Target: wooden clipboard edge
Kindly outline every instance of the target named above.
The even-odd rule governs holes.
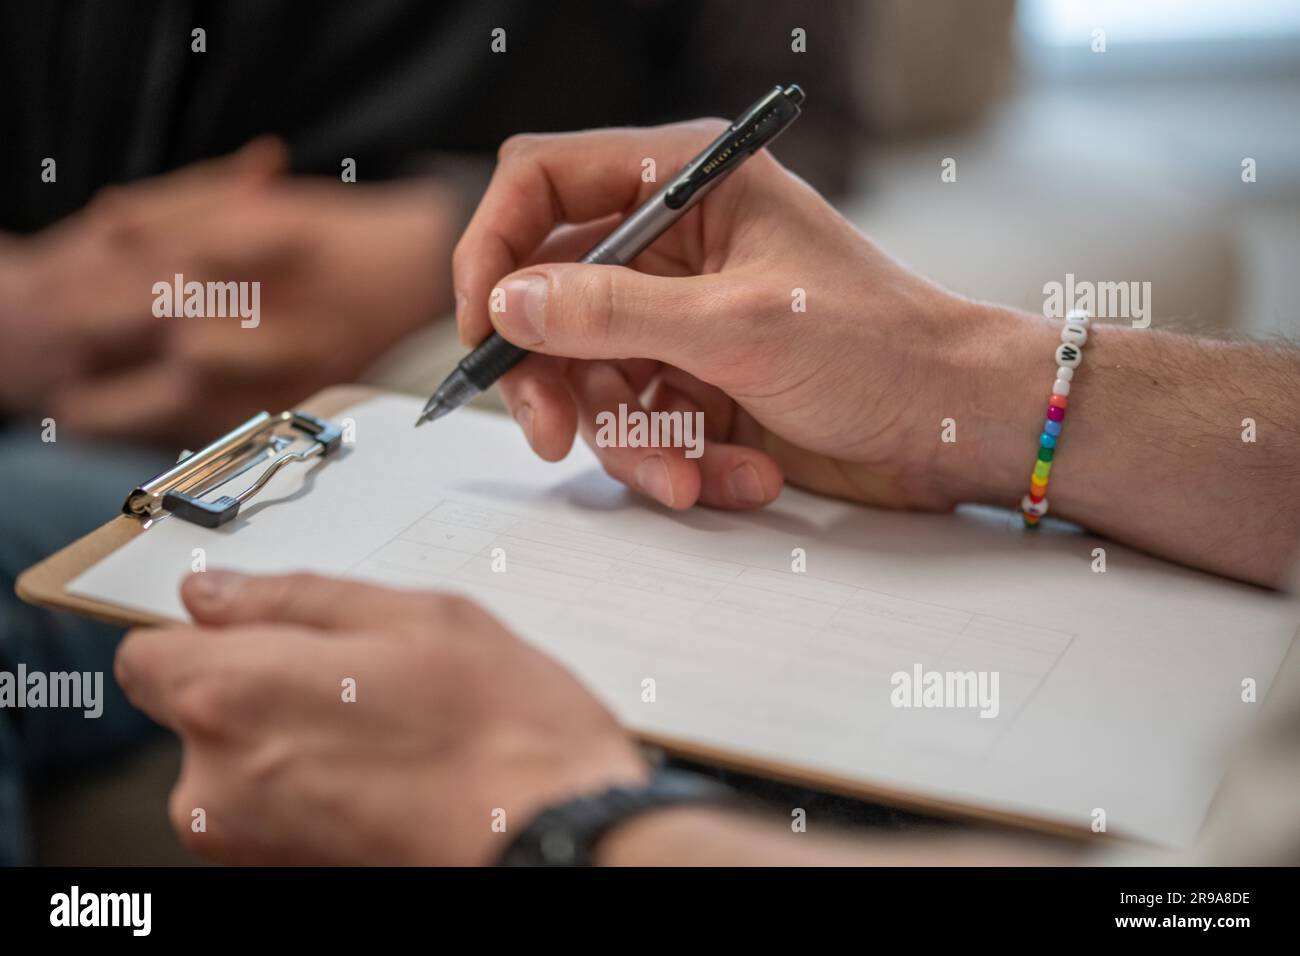
[[[110,623],[126,626],[155,625],[167,622],[159,616],[68,593],[65,588],[75,578],[142,532],[143,528],[138,520],[119,514],[99,528],[22,572],[15,583],[15,593],[26,603],[57,610],[69,611]],[[295,407],[301,410],[326,418],[355,405],[383,394],[382,390],[362,385],[341,385],[323,389]],[[124,498],[130,489],[125,487],[122,492]],[[141,475],[142,481],[151,476]]]
[[[1101,840],[1112,846],[1118,841],[1129,842],[1123,834],[1095,833],[1085,824],[1073,825],[1052,819],[994,809],[875,784],[868,781],[790,765],[776,761],[716,748],[694,742],[628,729],[632,736],[643,744],[660,748],[670,755],[710,765],[852,798],[949,819],[1027,830],[1080,842]]]
[[[633,736],[645,744],[660,748],[674,756],[797,785],[938,816],[1031,830],[1081,841],[1098,837],[1082,824],[1076,827],[1056,821],[995,810],[872,784],[865,781],[811,770],[678,739],[630,730]],[[143,530],[140,522],[120,514],[98,529],[22,572],[14,587],[21,600],[34,605],[68,611],[124,626],[146,626],[168,623],[158,616],[66,593],[66,585],[90,567],[130,541]],[[324,418],[383,394],[383,390],[357,384],[325,388],[296,407]]]

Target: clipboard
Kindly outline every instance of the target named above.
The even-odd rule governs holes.
[[[1080,840],[1088,832],[1046,819],[1015,815],[977,805],[939,799],[912,792],[846,779],[831,773],[823,773],[657,734],[632,731],[633,739],[675,757],[792,784],[938,816],[1041,831]],[[121,626],[148,626],[166,623],[159,616],[68,593],[65,587],[85,571],[141,534],[147,526],[140,518],[122,514],[21,573],[15,587],[18,596],[29,604],[71,612]],[[297,405],[300,411],[327,419],[353,406],[384,394],[382,390],[358,384],[326,388]]]
[[[126,626],[155,625],[165,622],[157,616],[68,593],[65,587],[86,570],[129,542],[146,528],[144,505],[139,503],[135,515],[122,514],[21,573],[15,584],[16,594],[26,603],[57,610],[65,610],[106,622]],[[368,386],[344,385],[324,389],[298,405],[295,411],[320,420],[321,424],[345,409],[381,394],[380,390]],[[182,455],[177,467],[226,442],[235,444],[242,429],[253,431],[279,421],[292,428],[291,412],[283,412],[278,416],[263,412],[193,455]],[[237,506],[226,506],[224,521],[237,512]],[[273,461],[260,474],[268,480],[274,466]],[[147,489],[142,484],[129,497],[124,509],[130,505],[130,498]],[[194,508],[197,504],[191,495],[189,504]]]
[[[882,780],[864,767],[851,770],[817,764],[800,751],[774,752],[733,744],[724,736],[692,738],[668,727],[636,726],[636,720],[623,717],[629,733],[635,740],[687,760],[858,799],[946,817],[1044,832],[1076,839],[1109,840],[1115,837],[1091,833],[1085,820],[1075,823],[1003,803],[987,801],[977,796],[946,793],[902,780]],[[127,626],[162,624],[166,619],[160,615],[66,592],[69,584],[87,570],[136,538],[145,528],[140,518],[120,516],[24,572],[17,581],[16,592],[27,602]],[[370,402],[415,402],[415,398],[403,398],[364,386],[339,386],[319,392],[299,405],[298,410],[327,420]],[[511,445],[521,460],[533,461],[526,449]],[[246,486],[253,473],[249,472],[233,485]],[[892,522],[903,518],[881,518]],[[499,426],[509,430],[508,421]]]

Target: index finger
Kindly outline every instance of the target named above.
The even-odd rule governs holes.
[[[487,303],[493,286],[499,279],[523,265],[557,225],[587,222],[617,212],[628,213],[662,186],[661,182],[643,180],[644,160],[653,159],[656,169],[672,176],[727,126],[723,120],[699,120],[654,128],[626,128],[570,133],[515,136],[505,142],[499,151],[497,168],[453,255],[453,282],[457,295],[457,321],[461,339],[467,345],[477,344],[491,332]]]

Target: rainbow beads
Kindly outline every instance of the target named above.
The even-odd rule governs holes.
[[[1048,510],[1046,491],[1075,373],[1082,361],[1083,344],[1087,341],[1090,318],[1086,312],[1075,310],[1067,314],[1055,356],[1057,368],[1038,450],[1030,480],[1030,490],[1021,500],[1022,517],[1026,528],[1035,529]]]

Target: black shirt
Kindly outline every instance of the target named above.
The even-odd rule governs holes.
[[[776,83],[801,82],[809,92],[809,111],[796,134],[810,160],[802,171],[817,184],[834,190],[848,154],[842,128],[849,85],[835,53],[837,4],[806,14],[788,0],[742,3],[665,0],[468,0],[316,0],[310,3],[257,0],[44,0],[0,6],[0,229],[23,232],[38,229],[84,205],[97,189],[232,151],[260,133],[277,133],[290,144],[294,171],[338,175],[344,157],[356,159],[359,179],[398,175],[413,157],[431,151],[490,155],[511,133],[661,122],[701,115],[734,115]],[[816,55],[790,51],[791,25],[808,28]],[[57,161],[57,184],[41,183],[41,163],[48,156]],[[505,29],[506,53],[492,53],[493,29]],[[206,52],[192,51],[195,28],[204,29]]]

